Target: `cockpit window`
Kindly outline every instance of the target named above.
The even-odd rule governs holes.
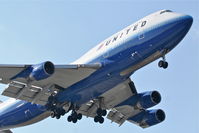
[[[170,10],[164,10],[159,13],[162,14],[168,12],[173,12]]]

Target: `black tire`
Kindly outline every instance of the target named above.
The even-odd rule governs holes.
[[[65,110],[63,109],[61,109],[60,114],[62,116],[66,115],[65,114]]]
[[[60,115],[56,115],[56,119],[60,119],[61,116]]]
[[[168,62],[164,62],[163,64],[163,68],[166,69],[168,66]]]
[[[101,125],[104,121],[104,118],[102,117],[99,118],[99,122]]]
[[[95,123],[99,122],[99,116],[95,116],[94,118],[94,122],[97,122]]]
[[[77,115],[77,119],[80,120],[82,119],[82,114],[80,113],[78,114]]]
[[[96,113],[97,113],[98,116],[101,116],[102,114],[102,109],[100,108],[98,108]]]
[[[51,118],[54,118],[56,115],[54,111],[52,111],[50,115],[51,115]]]
[[[107,111],[106,110],[102,110],[102,116],[106,116],[107,115]]]
[[[68,117],[67,119],[69,123],[70,122],[72,121],[72,116],[71,115],[69,116]]]
[[[160,60],[158,63],[158,65],[160,68],[163,67],[164,63],[164,61]]]
[[[78,122],[77,121],[77,118],[73,118],[72,121],[74,123]]]

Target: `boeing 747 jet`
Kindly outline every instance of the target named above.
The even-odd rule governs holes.
[[[155,105],[159,104],[161,100],[161,96],[159,92],[155,90],[143,92],[138,92],[130,76],[143,67],[152,62],[160,58],[158,66],[165,70],[168,66],[165,56],[183,39],[191,27],[193,20],[191,16],[178,13],[167,10],[161,10],[147,16],[120,31],[103,41],[77,60],[69,64],[56,65],[49,61],[44,62],[39,64],[11,65],[4,64],[0,65],[0,83],[8,85],[1,95],[11,97],[6,101],[0,103],[0,133],[11,133],[10,129],[29,125],[40,121],[50,116],[57,119],[69,112],[70,113],[67,118],[68,122],[76,123],[84,116],[92,118],[94,122],[102,124],[105,117],[113,122],[121,125],[126,121],[130,122],[144,128],[160,123],[165,120],[165,112],[161,109],[150,109]]]

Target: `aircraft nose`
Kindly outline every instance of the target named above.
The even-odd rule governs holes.
[[[190,29],[191,26],[193,22],[193,20],[192,16],[188,15],[177,14],[176,12],[176,17],[173,18],[175,19],[170,19],[170,23],[169,23],[171,26],[168,31],[169,35],[166,36],[168,37],[164,37],[169,39],[170,39],[170,43],[165,43],[164,48],[165,49],[170,49],[170,50],[174,48],[185,36]]]
[[[181,18],[181,23],[183,23],[186,29],[189,30],[193,22],[193,17],[189,15],[183,15]]]

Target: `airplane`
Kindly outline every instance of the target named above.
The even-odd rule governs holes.
[[[76,123],[84,116],[93,118],[94,122],[102,124],[105,117],[121,126],[126,120],[141,127],[146,128],[158,124],[165,120],[166,115],[162,109],[150,109],[155,105],[159,104],[161,100],[161,96],[159,92],[155,90],[138,93],[133,81],[130,78],[131,75],[141,68],[154,61],[161,58],[157,65],[165,70],[168,66],[165,56],[184,38],[192,25],[193,19],[190,15],[186,15],[174,12],[170,10],[160,10],[145,17],[125,28],[103,41],[77,60],[69,64],[55,65],[49,61],[37,64],[16,65],[14,64],[4,64],[0,65],[0,83],[7,85],[6,89],[2,91],[2,95],[10,97],[7,101],[0,103],[0,133],[11,133],[10,129],[29,125],[40,121],[50,116],[57,119],[69,112],[70,114],[67,118],[68,122]]]

